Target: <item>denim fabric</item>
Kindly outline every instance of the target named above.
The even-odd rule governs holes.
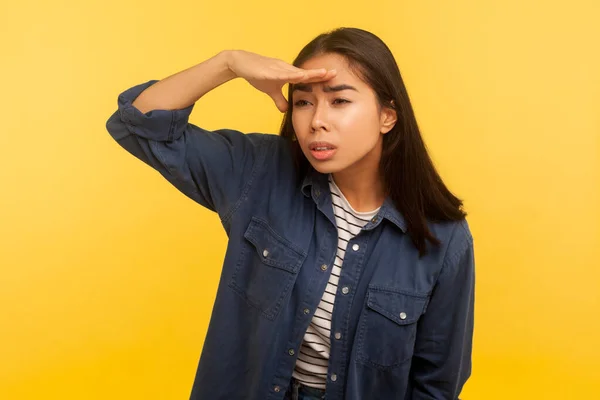
[[[231,129],[208,131],[188,122],[193,106],[179,110],[156,110],[143,114],[131,104],[144,89],[158,81],[152,80],[124,91],[118,98],[118,108],[107,120],[106,129],[123,148],[153,168],[181,192],[199,204],[217,213],[229,238],[213,312],[191,392],[191,399],[256,400],[283,399],[289,387],[297,355],[305,332],[324,291],[335,258],[338,238],[326,176],[313,170],[300,180],[296,178],[289,142],[277,135],[254,133],[245,134]],[[419,399],[456,399],[471,372],[471,357],[475,279],[473,241],[467,222],[429,223],[430,229],[441,242],[440,246],[430,246],[427,255],[420,257],[407,233],[404,217],[388,198],[378,213],[348,245],[339,284],[350,290],[337,293],[332,320],[331,350],[326,395],[328,400]],[[199,253],[199,268],[217,268],[204,262]]]
[[[313,388],[301,385],[299,382],[292,378],[292,382],[283,400],[326,400],[325,391],[320,389]]]

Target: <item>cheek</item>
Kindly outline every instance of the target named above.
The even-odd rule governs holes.
[[[362,137],[369,132],[374,132],[379,133],[380,126],[379,125],[379,117],[377,114],[376,110],[373,110],[368,107],[356,107],[347,109],[343,114],[342,113],[336,121],[341,132],[347,132],[351,135],[358,135]]]

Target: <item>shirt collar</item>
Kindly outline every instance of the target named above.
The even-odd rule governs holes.
[[[309,168],[303,180],[301,188],[302,193],[307,197],[312,197],[316,202],[322,193],[329,193],[328,175],[320,173],[313,168]],[[379,217],[384,218],[391,222],[405,233],[407,232],[405,219],[403,216],[396,208],[391,198],[388,196],[385,200],[378,214]]]

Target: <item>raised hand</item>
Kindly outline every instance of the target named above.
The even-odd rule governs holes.
[[[318,69],[301,69],[289,64],[284,61],[241,50],[236,50],[231,53],[229,67],[236,76],[245,79],[254,87],[270,96],[273,100],[280,111],[285,112],[288,108],[288,103],[282,92],[283,86],[287,83],[306,83],[326,81],[331,79],[338,73],[334,70]]]

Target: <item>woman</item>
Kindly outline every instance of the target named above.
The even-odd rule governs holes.
[[[229,239],[215,304],[191,395],[191,399],[365,399],[456,399],[471,372],[474,290],[473,242],[460,201],[446,188],[428,156],[405,88],[392,53],[378,37],[361,29],[343,28],[316,37],[300,53],[293,64],[243,51],[225,51],[199,64],[160,81],[151,81],[128,89],[119,96],[118,109],[107,122],[108,132],[128,151],[157,170],[179,190],[203,206],[218,213]],[[272,98],[280,111],[285,113],[280,135],[245,134],[229,129],[209,132],[187,122],[196,100],[218,86],[239,76]],[[288,82],[288,101],[281,89]]]

